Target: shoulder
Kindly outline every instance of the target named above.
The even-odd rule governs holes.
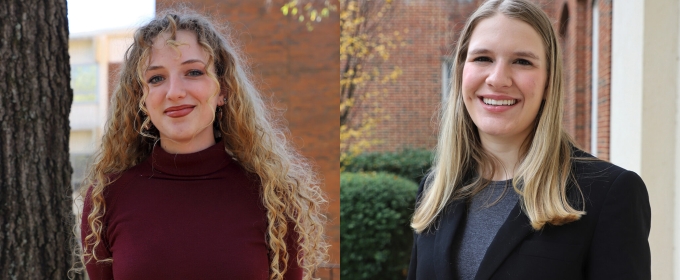
[[[638,174],[632,171],[627,170],[612,163],[595,157],[585,152],[578,149],[574,149],[571,159],[572,165],[572,174],[581,188],[594,186],[613,187],[623,184],[638,187],[644,187],[644,183]]]
[[[117,172],[106,174],[104,176],[104,180],[105,186],[100,189],[105,203],[108,205],[112,199],[120,195],[128,185],[139,184],[135,182],[140,182],[139,178],[148,177],[152,174],[149,172],[150,168],[145,165],[150,165],[145,161],[144,161],[128,169],[121,172]],[[90,185],[85,192],[83,197],[85,205],[83,206],[91,206],[92,202],[92,194],[94,186]]]
[[[636,208],[639,212],[650,213],[650,208],[649,199],[647,189],[641,177],[636,173],[618,166],[614,164],[597,158],[580,150],[575,149],[572,155],[572,174],[576,184],[586,202],[586,211],[590,213],[597,212],[603,207],[612,208]]]
[[[582,177],[593,177],[597,175],[600,176],[615,177],[628,170],[626,170],[610,162],[597,158],[590,154],[578,149],[574,149],[571,156],[572,172],[575,176]]]
[[[113,174],[107,174],[108,184],[104,188],[104,198],[108,201],[112,195],[114,196],[121,191],[120,189],[130,184],[134,184],[135,181],[139,181],[139,179],[145,172],[141,171],[140,164],[122,172]]]

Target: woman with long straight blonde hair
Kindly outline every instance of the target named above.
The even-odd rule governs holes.
[[[438,144],[432,170],[421,183],[415,212],[411,224],[415,233],[408,279],[650,279],[650,253],[648,241],[650,226],[650,205],[645,185],[637,174],[596,158],[578,149],[562,126],[563,88],[562,59],[558,42],[550,20],[538,6],[525,0],[492,0],[484,3],[469,18],[459,37],[454,59],[451,96],[443,111]]]
[[[323,232],[325,220],[321,212],[325,200],[311,166],[287,143],[284,128],[279,128],[251,81],[237,49],[225,33],[205,17],[182,9],[164,12],[134,32],[134,43],[128,49],[111,102],[111,108],[101,146],[81,191],[84,198],[84,210],[79,224],[82,242],[81,260],[92,279],[311,279],[317,266],[325,260],[327,253]]]

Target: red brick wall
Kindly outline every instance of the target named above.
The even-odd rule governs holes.
[[[254,79],[263,96],[272,98],[277,107],[286,109],[284,115],[291,133],[291,141],[301,150],[302,154],[311,159],[317,167],[329,200],[328,216],[330,220],[327,230],[331,245],[331,263],[339,263],[340,238],[339,233],[339,108],[339,18],[337,13],[332,13],[331,17],[314,24],[314,31],[308,32],[305,25],[282,15],[280,8],[287,0],[272,0],[268,6],[266,0],[194,0],[184,2],[198,11],[207,13],[228,21],[233,31],[234,38],[242,45],[242,51],[248,56]],[[156,0],[157,11],[176,1],[170,0]]]
[[[589,151],[590,147],[591,81],[590,77],[591,65],[591,34],[592,26],[591,5],[584,0],[562,0],[552,2],[551,11],[549,15],[554,19],[554,28],[558,31],[563,53],[565,84],[564,124],[567,131],[571,134],[582,149]]]
[[[386,28],[385,33],[397,31],[403,34],[404,44],[396,50],[392,50],[388,61],[380,65],[385,72],[396,67],[401,68],[402,73],[397,82],[386,84],[377,84],[380,90],[384,90],[386,94],[375,100],[363,103],[364,109],[373,106],[380,106],[386,118],[381,121],[370,137],[382,141],[370,148],[375,151],[395,150],[405,147],[422,147],[429,148],[434,146],[436,142],[436,126],[431,121],[436,112],[441,100],[442,60],[452,53],[453,36],[451,16],[451,12],[456,10],[455,5],[452,1],[440,0],[430,0],[426,1],[393,1],[396,15]]]

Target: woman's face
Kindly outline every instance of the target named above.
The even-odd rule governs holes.
[[[472,33],[462,76],[462,90],[465,106],[483,140],[491,137],[496,139],[522,141],[529,135],[545,94],[547,76],[545,51],[540,35],[529,25],[519,20],[510,18],[499,13],[478,23]]]
[[[166,43],[170,36],[166,33],[159,35],[154,41],[151,51],[148,67],[144,74],[149,90],[145,102],[151,121],[160,132],[161,144],[166,151],[172,153],[190,153],[199,151],[209,147],[215,143],[212,125],[216,107],[223,105],[222,97],[217,93],[218,87],[214,80],[207,75],[208,71],[214,72],[213,65],[207,65],[209,57],[198,44],[196,35],[192,31],[178,30],[176,34],[176,40],[180,45],[174,48]]]

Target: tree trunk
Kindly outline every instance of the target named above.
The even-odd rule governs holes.
[[[71,263],[70,247],[72,218],[72,204],[70,178],[72,171],[69,161],[69,114],[73,95],[70,86],[70,71],[68,49],[68,37],[67,8],[65,0],[5,0],[0,6],[0,214],[0,279],[66,279]]]

